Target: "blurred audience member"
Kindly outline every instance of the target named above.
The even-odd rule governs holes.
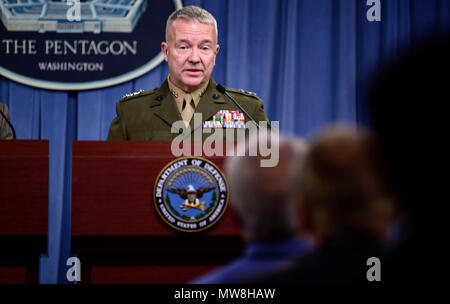
[[[299,181],[302,170],[303,160],[307,147],[305,142],[295,138],[282,138],[279,143],[279,164],[274,167],[261,167],[261,156],[230,157],[226,159],[225,171],[230,187],[233,208],[238,214],[244,237],[247,243],[243,256],[225,266],[194,280],[192,283],[207,284],[215,284],[232,283],[265,273],[286,265],[290,259],[300,257],[309,251],[311,247],[310,243],[299,237],[298,205],[300,192]],[[249,155],[248,149],[256,149],[257,141],[252,141],[247,148],[245,155]]]
[[[389,237],[389,230],[394,214],[394,208],[387,195],[387,191],[382,181],[376,145],[370,134],[341,126],[328,129],[314,140],[304,162],[301,186],[303,196],[301,220],[304,229],[311,231],[316,241],[316,249],[283,270],[244,282],[277,283],[281,284],[292,283],[348,283],[367,282],[367,272],[370,267],[366,265],[369,258],[376,257],[381,261],[384,253],[384,245]]]
[[[436,277],[432,273],[441,268],[439,254],[443,251],[436,249],[443,240],[434,238],[444,231],[441,225],[445,222],[438,219],[439,213],[448,196],[445,175],[439,174],[448,158],[442,146],[447,136],[448,111],[443,109],[450,100],[450,91],[448,87],[450,80],[450,37],[439,37],[422,44],[413,46],[401,57],[380,72],[372,86],[370,96],[370,111],[374,130],[379,140],[389,182],[395,190],[403,208],[404,220],[400,227],[401,238],[399,245],[386,261],[384,273],[387,280],[398,282],[407,281],[423,282]]]

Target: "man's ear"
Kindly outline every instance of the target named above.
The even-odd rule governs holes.
[[[162,42],[161,44],[161,48],[164,58],[167,63],[168,60],[168,46],[167,42]]]

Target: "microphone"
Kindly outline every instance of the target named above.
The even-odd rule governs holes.
[[[249,119],[256,125],[257,129],[259,129],[259,125],[241,106],[232,96],[228,94],[225,87],[219,84],[217,84],[216,89],[221,93],[225,95],[234,102],[234,103]]]
[[[14,141],[16,139],[16,135],[15,130],[12,124],[7,117],[3,112],[4,111],[0,110],[0,113],[2,117],[3,117],[10,127],[12,131]]]

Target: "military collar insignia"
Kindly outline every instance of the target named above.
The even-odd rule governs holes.
[[[175,95],[175,98],[178,98],[178,93],[173,90],[169,88],[170,92],[170,94],[171,92],[174,97]],[[207,87],[203,89],[198,96],[198,97],[202,97],[203,95],[204,93],[205,95],[206,89],[209,87]]]
[[[199,96],[200,97],[204,96],[203,95],[206,91],[208,87],[207,85],[200,93]]]
[[[178,98],[178,93],[176,91],[169,87],[169,90],[175,98]],[[202,97],[207,90],[208,86],[206,86],[206,88],[205,86],[201,92],[200,91],[199,97]]]
[[[138,95],[142,93],[143,92],[145,91],[143,90],[139,90],[139,91],[127,94],[124,95],[123,98],[126,98]]]
[[[178,98],[178,93],[174,90],[171,88],[169,88],[170,91],[175,98]]]

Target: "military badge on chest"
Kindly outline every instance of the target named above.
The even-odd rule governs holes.
[[[154,200],[155,206],[160,216],[168,225],[175,229],[186,232],[194,232],[204,230],[212,226],[217,223],[225,211],[228,201],[228,187],[223,173],[211,162],[205,159],[197,157],[183,157],[170,162],[160,173],[155,182],[154,191]]]

